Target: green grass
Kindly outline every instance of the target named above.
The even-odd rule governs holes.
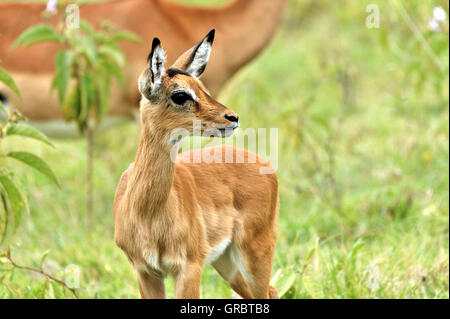
[[[449,166],[448,21],[440,33],[426,32],[435,5],[449,6],[443,1],[404,1],[406,9],[431,46],[444,70],[440,71],[428,53],[418,42],[394,5],[396,1],[356,1],[336,2],[292,0],[286,21],[270,47],[232,80],[219,99],[239,114],[244,127],[279,127],[280,233],[273,270],[282,269],[282,279],[296,278],[283,298],[449,298]],[[52,165],[63,187],[60,191],[39,175],[27,173],[24,178],[29,185],[32,216],[25,216],[17,233],[9,237],[13,255],[21,264],[38,266],[42,253],[50,249],[46,265],[50,271],[72,264],[78,265],[83,272],[79,294],[84,298],[139,298],[135,276],[123,253],[114,244],[112,202],[120,174],[134,159],[139,137],[138,126],[129,123],[100,134],[96,140],[95,179],[95,230],[87,235],[85,212],[85,141],[57,141],[57,150],[29,145]],[[1,272],[0,277],[5,276],[0,287],[0,298],[71,297],[57,286],[44,290],[45,280],[23,271]],[[209,265],[202,279],[202,298],[230,298],[232,291]],[[367,29],[364,24],[367,3],[378,3],[381,11],[381,29]],[[173,283],[169,280],[169,297],[173,297]],[[10,139],[12,148],[17,140]]]

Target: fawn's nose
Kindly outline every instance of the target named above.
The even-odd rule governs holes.
[[[239,121],[239,117],[237,115],[233,114],[225,114],[225,118],[229,121],[234,123],[238,123]]]

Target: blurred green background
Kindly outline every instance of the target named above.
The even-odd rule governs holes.
[[[282,270],[278,288],[288,289],[283,298],[449,298],[449,60],[448,1],[440,0],[372,0],[336,1],[314,0],[291,0],[284,23],[268,49],[230,81],[218,100],[240,114],[243,128],[279,127],[280,232],[273,271]],[[79,292],[82,298],[139,298],[135,275],[124,254],[114,244],[113,213],[112,206],[115,188],[122,171],[134,160],[139,138],[139,127],[134,123],[127,123],[98,135],[96,140],[95,169],[95,230],[90,234],[86,233],[85,202],[85,140],[56,141],[56,150],[32,143],[33,151],[47,160],[58,176],[63,190],[58,190],[44,178],[27,170],[26,179],[29,185],[32,214],[25,217],[18,232],[8,239],[14,256],[21,264],[38,265],[43,252],[50,250],[45,267],[56,274],[69,265],[78,265],[82,273]],[[72,296],[55,285],[49,286],[44,279],[24,271],[2,272],[7,266],[0,264],[0,298],[63,298]],[[232,289],[208,266],[203,273],[202,298],[231,298]],[[367,4],[377,4],[380,10],[380,28],[366,28]],[[443,6],[448,18],[433,32],[429,23],[436,6]],[[226,0],[178,1],[191,4],[218,5]],[[173,283],[169,282],[168,295],[173,296]]]

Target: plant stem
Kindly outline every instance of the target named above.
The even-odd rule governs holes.
[[[37,273],[41,274],[49,280],[53,281],[61,285],[65,288],[71,291],[74,296],[78,299],[79,299],[79,297],[75,289],[68,286],[64,281],[57,278],[51,275],[46,272],[41,268],[33,268],[26,266],[18,265],[12,258],[8,253],[6,257],[10,263],[14,268],[20,269]]]

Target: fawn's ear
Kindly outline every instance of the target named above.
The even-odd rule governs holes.
[[[202,75],[205,69],[209,59],[215,34],[215,30],[213,28],[205,37],[205,38],[192,48],[181,55],[172,67],[173,68],[177,68],[185,71],[198,79]]]
[[[148,64],[146,68],[140,77],[138,83],[139,90],[145,97],[149,98],[156,93],[162,86],[162,81],[165,70],[164,66],[166,61],[166,57],[164,49],[162,48],[160,40],[158,38],[154,38],[151,51],[148,57]]]

